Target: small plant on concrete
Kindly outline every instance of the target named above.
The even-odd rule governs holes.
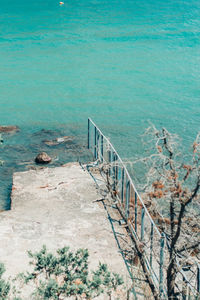
[[[102,294],[107,294],[110,300],[111,299],[113,291],[116,291],[119,286],[123,284],[123,280],[121,276],[115,273],[111,273],[108,269],[107,265],[99,263],[97,270],[89,274],[88,261],[89,254],[87,249],[79,249],[74,253],[69,250],[69,247],[65,247],[57,250],[57,255],[48,252],[45,246],[38,252],[34,253],[30,251],[28,253],[31,259],[30,263],[33,268],[32,272],[28,272],[25,274],[20,274],[21,282],[29,286],[32,291],[31,299],[43,300],[50,299],[54,300],[73,299],[93,299]]]
[[[8,296],[10,289],[10,284],[3,279],[2,280],[2,276],[5,271],[4,265],[0,263],[0,300],[5,300],[9,297]]]

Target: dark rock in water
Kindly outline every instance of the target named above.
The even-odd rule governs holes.
[[[1,127],[0,125],[0,132],[3,133],[12,133],[16,132],[20,130],[18,126],[6,126],[2,125]]]
[[[46,140],[42,141],[47,145],[50,146],[54,146],[65,143],[70,142],[74,139],[74,137],[68,136],[64,136],[62,137],[57,138],[54,140]]]
[[[35,162],[41,164],[47,164],[51,162],[52,160],[50,156],[48,156],[48,154],[44,152],[41,152],[40,155],[39,153],[35,159]]]

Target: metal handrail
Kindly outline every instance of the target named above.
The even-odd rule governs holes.
[[[161,235],[159,231],[151,217],[143,201],[136,188],[128,171],[121,158],[116,150],[107,137],[106,138],[102,132],[91,119],[92,118],[88,118],[88,121],[94,125],[98,130],[101,135],[102,135],[109,145],[110,147],[115,153],[118,157],[118,159],[121,163],[125,171],[128,178],[134,189],[135,193],[136,193],[138,198],[143,206],[145,210],[145,212],[149,218],[150,220],[151,218],[151,223],[155,226],[155,230],[156,230],[160,238],[161,238]]]
[[[161,234],[148,211],[141,197],[138,192],[128,171],[121,158],[109,140],[89,117],[88,119],[88,149],[94,148],[94,156],[96,160],[100,159],[103,163],[107,162],[105,158],[105,143],[107,147],[106,153],[110,152],[109,153],[109,164],[114,164],[114,187],[115,185],[115,180],[120,181],[118,177],[120,173],[115,169],[119,167],[119,162],[121,165],[121,179],[122,183],[121,188],[121,198],[117,194],[116,197],[123,202],[125,201],[125,209],[123,206],[122,213],[124,218],[128,223],[128,218],[130,206],[130,188],[132,188],[134,192],[135,218],[135,225],[131,224],[131,228],[134,234],[138,240],[143,241],[145,233],[145,226],[144,221],[146,217],[150,223],[150,228],[149,228],[151,232],[148,237],[150,237],[150,247],[148,255],[145,256],[147,266],[151,273],[153,281],[156,281],[159,288],[159,292],[160,296],[166,296],[166,287],[164,284],[164,274],[163,270],[164,262],[164,248],[167,244],[167,238],[163,233]],[[156,240],[159,244],[160,251],[156,253],[156,257],[154,257],[153,252],[153,241],[155,233],[157,234],[157,240]],[[141,212],[141,220],[140,229],[141,237],[138,236],[138,227],[137,223],[138,219],[138,201],[140,202]],[[197,263],[197,279],[196,283],[197,287],[197,293],[200,293],[200,267]],[[188,285],[190,291],[194,293],[193,289],[184,272],[181,270],[184,282]],[[158,253],[160,257],[158,262],[159,268],[158,276],[156,273],[155,266],[155,262],[157,265]],[[92,143],[91,136],[91,124],[94,128],[94,139]],[[126,199],[124,199],[124,190],[126,194]],[[100,152],[99,149],[99,140],[100,142]],[[125,185],[124,178],[127,180]],[[116,166],[116,161],[118,162],[118,166]],[[111,156],[113,156],[113,162]],[[149,256],[150,258],[146,257]]]

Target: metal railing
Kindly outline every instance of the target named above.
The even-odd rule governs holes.
[[[129,225],[132,235],[142,244],[146,267],[149,271],[150,275],[159,294],[162,299],[167,297],[166,278],[166,270],[165,266],[169,258],[168,253],[167,240],[165,234],[161,233],[151,217],[130,176],[125,165],[115,149],[108,139],[90,118],[88,120],[88,149],[92,149],[94,160],[108,167],[108,174],[112,189],[118,200],[118,208],[124,219]],[[182,293],[182,299],[199,299],[200,287],[200,267],[197,263],[197,267],[195,273],[195,278],[189,280],[183,270],[180,270],[181,278],[178,286]]]

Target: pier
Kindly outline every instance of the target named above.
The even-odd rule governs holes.
[[[60,247],[68,246],[73,250],[80,248],[88,248],[90,257],[89,258],[91,269],[97,268],[99,262],[106,263],[112,271],[123,275],[125,282],[128,275],[123,259],[120,253],[115,239],[105,210],[100,200],[101,196],[90,174],[77,163],[70,163],[61,167],[51,168],[46,167],[41,169],[15,173],[13,176],[13,183],[11,199],[12,203],[11,210],[0,213],[0,255],[1,261],[5,264],[7,276],[13,276],[20,272],[27,270],[28,266],[28,260],[27,251],[30,250],[34,252],[41,249],[42,245],[46,245],[48,250],[54,251]]]
[[[95,269],[100,262],[107,264],[110,270],[123,276],[126,286],[131,292],[131,299],[145,299],[146,295],[150,299],[155,296],[155,299],[166,299],[166,270],[165,265],[168,260],[168,244],[166,236],[157,227],[147,209],[145,203],[140,196],[122,160],[110,142],[92,120],[88,118],[88,150],[93,153],[94,160],[89,164],[75,163],[68,163],[56,168],[46,167],[38,167],[33,170],[14,173],[11,200],[11,210],[0,213],[0,260],[5,264],[7,276],[14,276],[21,272],[26,271],[28,266],[27,250],[34,252],[40,250],[42,246],[46,245],[48,250],[55,251],[62,246],[68,246],[73,250],[80,248],[88,248],[90,256],[90,270]],[[180,270],[180,286],[184,292],[182,297],[199,294],[199,264],[195,264],[193,283],[187,279],[184,270]]]

